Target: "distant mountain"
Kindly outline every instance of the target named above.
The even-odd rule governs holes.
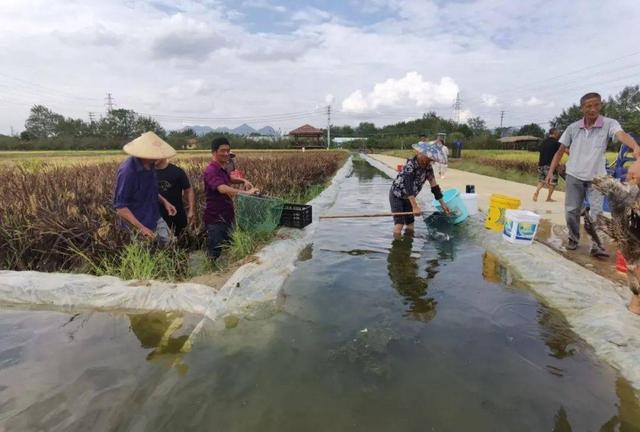
[[[275,136],[278,134],[277,133],[273,127],[270,126],[266,126],[258,130],[258,133],[263,136]]]
[[[214,131],[215,130],[208,126],[200,126],[194,125],[196,126],[185,126],[182,130],[184,131],[188,129],[192,129],[197,136],[202,136],[206,135],[206,134]]]
[[[212,128],[208,126],[185,126],[182,130],[192,129],[196,134],[198,136],[203,136],[209,133],[232,134],[242,136],[248,136],[252,134],[259,134],[263,136],[277,136],[277,133],[274,128],[270,126],[266,126],[258,130],[246,124],[243,124],[233,129],[226,127]]]
[[[245,123],[231,130],[230,133],[232,133],[236,135],[247,136],[253,134],[251,133],[256,133],[256,130]]]

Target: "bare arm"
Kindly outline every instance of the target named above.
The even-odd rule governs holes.
[[[132,226],[145,236],[153,238],[155,236],[153,232],[142,224],[135,216],[127,207],[126,207],[116,209],[117,215],[123,219]]]
[[[449,214],[449,210],[443,198],[442,198],[438,200],[438,201],[446,214]],[[435,177],[429,180],[429,181],[431,188],[438,186],[437,179],[436,181]]]
[[[225,194],[231,197],[242,194],[243,195],[252,195],[256,193],[257,193],[257,189],[253,188],[245,192],[234,188],[230,186],[224,184],[217,187],[217,191],[222,194]]]
[[[568,148],[564,144],[560,144],[559,148],[553,158],[550,167],[546,180],[547,183],[551,183],[553,174],[559,165],[562,158],[567,151],[568,154]]]
[[[160,194],[158,195],[160,203],[163,205],[167,212],[169,216],[175,216],[177,212],[176,208],[170,203],[161,195]]]
[[[187,209],[190,211],[195,211],[195,193],[193,189],[194,188],[189,188],[184,191],[184,195],[186,195],[187,205]]]
[[[623,131],[620,131],[615,134],[616,139],[631,148],[635,157],[640,159],[640,147],[633,137]]]
[[[253,188],[254,187],[252,183],[245,179],[233,176],[230,176],[230,182],[234,184],[244,184],[245,191]]]

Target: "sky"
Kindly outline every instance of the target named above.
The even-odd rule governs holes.
[[[538,1],[456,0],[292,0],[0,0],[0,134],[20,133],[32,105],[41,103],[66,116],[88,120],[91,112],[96,119],[106,112],[105,97],[111,93],[115,106],[154,116],[167,130],[196,125],[235,127],[243,123],[259,128],[268,125],[286,132],[305,123],[325,128],[330,104],[332,125],[356,125],[364,120],[380,125],[417,118],[430,111],[464,123],[468,117],[481,116],[491,128],[499,125],[503,110],[503,126],[518,126],[533,122],[548,128],[547,122],[586,92],[597,91],[606,96],[619,92],[625,85],[640,84],[640,48],[637,28],[640,23],[640,3],[636,0],[597,1],[587,0]],[[459,94],[460,111],[452,108]]]

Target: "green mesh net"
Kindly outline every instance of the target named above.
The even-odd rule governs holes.
[[[235,203],[236,224],[241,230],[259,233],[269,233],[275,230],[279,224],[283,209],[284,202],[280,199],[271,197],[267,197],[244,195],[237,195]]]

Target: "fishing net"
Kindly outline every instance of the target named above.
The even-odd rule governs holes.
[[[275,230],[280,223],[284,202],[278,198],[248,195],[238,195],[235,202],[236,224],[241,230],[259,233],[269,233]]]

